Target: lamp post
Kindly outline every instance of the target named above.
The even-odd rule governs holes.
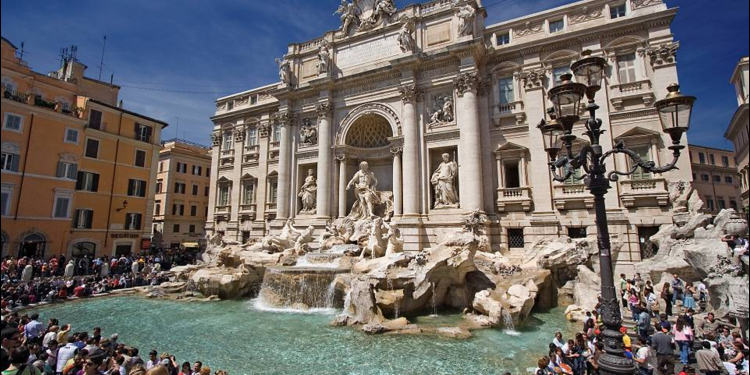
[[[602,334],[605,350],[599,360],[601,374],[632,374],[636,371],[634,363],[625,356],[621,332],[622,318],[619,302],[614,284],[613,264],[605,201],[605,196],[610,188],[610,183],[618,180],[620,176],[633,175],[639,168],[657,174],[677,169],[676,164],[684,147],[680,143],[683,135],[689,128],[693,104],[696,98],[682,95],[677,84],[668,86],[669,95],[655,103],[664,132],[670,135],[673,144],[668,148],[673,152],[674,160],[666,166],[657,167],[654,162],[642,160],[636,152],[627,149],[621,141],[611,151],[603,152],[599,139],[603,133],[601,120],[596,118],[596,111],[600,108],[595,102],[595,95],[601,88],[606,62],[603,58],[592,56],[590,51],[584,51],[581,59],[570,66],[578,81],[573,83],[573,74],[562,75],[562,84],[550,89],[548,96],[553,105],[549,111],[550,121],[542,120],[538,127],[542,133],[546,151],[550,159],[549,166],[555,181],[563,182],[571,178],[582,180],[594,198],[600,262],[602,316],[605,327]],[[590,116],[585,120],[585,136],[591,141],[577,154],[573,153],[572,146],[577,137],[572,134],[574,126],[581,120],[581,113],[584,109],[582,102],[584,96],[589,100],[585,109]],[[632,167],[626,171],[606,171],[606,160],[614,154],[625,154],[632,160]],[[577,169],[583,169],[582,177],[574,177]],[[558,170],[564,171],[559,175]]]

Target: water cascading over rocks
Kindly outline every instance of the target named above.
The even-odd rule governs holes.
[[[261,306],[269,308],[305,310],[313,309],[334,308],[337,300],[342,298],[335,298],[336,289],[331,287],[337,274],[345,271],[341,270],[320,268],[321,269],[287,267],[267,269],[264,278],[259,295],[259,302]]]

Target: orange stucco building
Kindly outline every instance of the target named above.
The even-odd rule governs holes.
[[[124,109],[118,101],[119,87],[83,76],[86,66],[71,57],[64,59],[59,70],[46,75],[34,71],[16,55],[16,47],[3,37],[2,49],[2,255],[45,257],[64,254],[68,259],[85,255],[98,257],[140,252],[149,248],[155,189],[156,168],[151,168],[158,163],[161,132],[167,123]]]

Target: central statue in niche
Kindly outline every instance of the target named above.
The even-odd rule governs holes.
[[[369,170],[369,165],[366,161],[359,164],[360,170],[356,173],[347,185],[346,190],[349,191],[353,186],[356,200],[348,217],[353,220],[367,219],[375,216],[375,206],[380,204],[380,197],[376,189],[378,181],[374,173]]]
[[[459,203],[459,198],[455,188],[455,183],[457,175],[458,169],[456,162],[451,160],[448,152],[441,155],[443,161],[431,177],[431,182],[434,187],[435,199],[435,203],[434,208],[457,208]]]

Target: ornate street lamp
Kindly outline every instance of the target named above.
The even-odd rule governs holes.
[[[664,132],[670,135],[673,144],[668,148],[673,151],[674,160],[666,166],[658,167],[652,162],[643,160],[634,151],[626,149],[622,141],[609,151],[603,152],[599,140],[603,133],[601,120],[595,117],[599,108],[595,101],[596,94],[601,88],[607,61],[602,58],[591,56],[590,51],[585,51],[579,61],[570,66],[579,83],[574,83],[570,74],[562,76],[562,84],[550,90],[548,96],[554,107],[550,112],[551,121],[542,120],[538,127],[543,135],[545,149],[550,159],[549,166],[555,181],[563,182],[574,176],[577,169],[582,168],[585,173],[580,177],[594,197],[600,263],[602,316],[605,327],[602,333],[605,350],[599,360],[601,374],[633,374],[636,370],[634,363],[625,356],[621,332],[622,318],[619,301],[614,285],[613,264],[605,201],[604,197],[611,187],[609,183],[618,181],[619,176],[631,175],[641,168],[646,171],[659,174],[676,169],[676,164],[684,147],[681,143],[682,135],[688,130],[695,97],[685,96],[679,92],[679,85],[669,85],[667,97],[655,103]],[[572,133],[573,127],[581,118],[581,99],[587,96],[589,117],[586,121],[586,135],[590,141],[577,155],[572,152],[572,143],[576,138]],[[607,174],[606,159],[616,154],[624,154],[631,158],[632,166],[628,171],[612,171]],[[557,173],[559,169],[565,171],[562,176]],[[564,147],[564,155],[560,155]]]

